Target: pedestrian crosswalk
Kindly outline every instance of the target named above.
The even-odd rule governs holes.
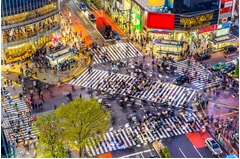
[[[5,135],[8,141],[9,140],[11,142],[16,141],[16,138],[18,142],[20,142],[24,140],[32,139],[36,138],[36,134],[38,134],[38,132],[34,125],[30,122],[32,122],[32,119],[28,113],[28,107],[25,102],[24,100],[20,100],[19,98],[15,99],[12,99],[10,103],[8,102],[10,101],[6,101],[2,103],[2,114],[3,120],[2,127]],[[16,110],[15,105],[16,103],[18,107],[18,111]]]
[[[142,53],[138,50],[136,46],[134,46],[131,42],[127,42],[125,43],[118,43],[113,45],[109,45],[102,47],[97,48],[92,50],[92,52],[94,56],[94,61],[93,63],[95,64],[107,62],[115,61],[123,59],[136,57],[141,56],[142,56]]]
[[[183,115],[162,119],[161,124],[159,124],[159,121],[144,122],[140,125],[129,126],[125,128],[121,128],[117,130],[109,131],[100,135],[99,134],[88,139],[87,142],[86,149],[89,155],[93,157],[103,153],[110,152],[116,150],[129,148],[135,146],[140,146],[149,143],[151,143],[156,140],[159,140],[189,133],[199,131],[201,130],[201,122],[197,116],[193,113],[186,114],[188,115]]]
[[[201,89],[211,87],[216,85],[220,82],[220,78],[218,77],[216,77],[216,80],[212,80],[208,81],[209,78],[211,78],[212,74],[210,71],[200,64],[196,64],[192,58],[189,67],[188,64],[187,60],[177,62],[172,65],[178,68],[177,69],[176,72],[182,75],[184,74],[183,71],[189,70],[190,76],[194,78],[191,80],[191,84],[192,84],[198,88],[199,89]],[[196,71],[196,76],[195,74]],[[205,84],[205,88],[204,86]],[[205,81],[207,82],[204,82]]]
[[[109,74],[109,72],[95,69],[93,69],[92,72],[86,71],[77,78],[69,82],[69,84],[96,89],[98,89],[106,92],[116,94],[114,93],[123,94],[129,94],[130,97],[132,97],[144,100],[153,101],[151,102],[167,101],[168,103],[177,107],[180,106],[185,102],[189,103],[196,93],[196,91],[192,89],[179,86],[169,83],[164,83],[160,81],[148,81],[139,85],[138,88],[140,89],[137,91],[132,91],[135,83],[136,83],[137,77],[130,76],[122,74],[114,73]],[[128,85],[123,85],[123,83]]]

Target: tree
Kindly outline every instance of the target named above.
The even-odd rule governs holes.
[[[90,138],[96,135],[97,133],[108,130],[109,126],[110,117],[110,113],[109,111],[105,111],[103,106],[99,104],[97,100],[92,98],[88,100],[87,100],[80,98],[75,99],[75,100],[70,102],[66,105],[62,104],[59,108],[55,110],[55,113],[58,119],[61,119],[60,124],[59,126],[63,127],[64,138],[79,149],[79,156],[80,158],[84,157],[84,148],[85,148],[89,138]]]
[[[237,63],[235,69],[235,74],[238,78],[239,76],[239,60],[237,60]]]
[[[35,122],[34,123],[38,129],[39,131],[39,139],[38,141],[40,146],[37,148],[38,153],[43,153],[45,158],[63,158],[68,156],[65,153],[64,145],[63,140],[63,135],[60,127],[59,126],[59,121],[56,117],[54,113],[46,113],[48,114],[43,114],[39,115],[37,121]]]

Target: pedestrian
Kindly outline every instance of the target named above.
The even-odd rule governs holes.
[[[14,91],[16,91],[15,85],[12,85],[13,92]]]
[[[18,113],[18,111],[19,109],[17,103],[15,103],[15,108]]]
[[[19,98],[21,101],[23,97],[22,93],[19,93]]]
[[[44,96],[45,95],[41,94],[40,98],[44,103]]]

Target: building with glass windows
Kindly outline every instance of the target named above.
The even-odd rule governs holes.
[[[30,56],[38,49],[42,47],[49,41],[54,37],[58,37],[60,29],[60,4],[59,0],[1,0],[1,25],[2,37],[1,41],[2,53],[2,58],[4,57],[7,63],[17,61]]]
[[[210,47],[212,51],[216,51],[230,45],[234,45],[233,41],[237,38],[229,34],[231,23],[232,8],[235,0],[114,0],[116,4],[111,6],[117,6],[119,10],[127,11],[131,13],[131,16],[125,21],[131,21],[130,31],[134,37],[144,34],[149,37],[153,37],[159,39],[154,43],[155,45],[156,51],[163,52],[174,52],[178,54],[186,49],[182,44],[195,42],[193,43],[203,43],[200,41],[210,41],[208,46]]]

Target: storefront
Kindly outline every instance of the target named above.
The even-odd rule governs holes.
[[[227,46],[231,45],[235,46],[237,45],[235,41],[238,40],[236,39],[238,38],[233,35],[229,34],[229,35],[222,36],[214,38],[211,40],[210,41],[209,46],[212,52],[220,51],[224,49]]]
[[[153,42],[153,52],[159,54],[164,54],[175,55],[179,55],[177,56],[181,55],[181,54],[183,50],[183,42],[178,41],[174,40],[165,40],[155,39]]]

